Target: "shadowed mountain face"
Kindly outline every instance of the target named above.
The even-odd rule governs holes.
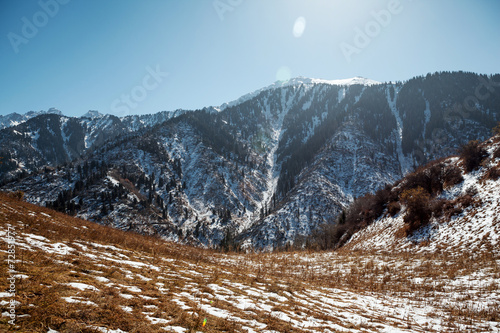
[[[500,75],[490,77],[461,73],[442,73],[415,78],[403,83],[378,84],[360,81],[336,83],[311,80],[295,80],[287,84],[275,85],[223,106],[219,113],[212,109],[121,118],[107,115],[93,118],[70,118],[59,115],[43,115],[0,131],[0,154],[4,157],[0,166],[0,178],[11,181],[2,187],[7,190],[23,189],[28,200],[105,224],[152,233],[157,232],[170,239],[209,246],[231,246],[235,244],[265,248],[287,245],[298,237],[307,235],[320,224],[335,221],[337,214],[355,198],[391,183],[427,161],[454,153],[459,146],[472,139],[486,139],[500,116]]]

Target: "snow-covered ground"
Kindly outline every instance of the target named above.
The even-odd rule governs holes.
[[[459,214],[450,217],[432,218],[429,224],[415,233],[410,237],[398,237],[398,232],[404,225],[405,208],[393,218],[387,215],[382,217],[366,228],[353,236],[349,243],[350,248],[357,250],[366,250],[385,251],[392,249],[399,251],[406,251],[428,253],[433,253],[437,251],[444,251],[460,254],[464,252],[470,252],[476,255],[481,255],[485,253],[499,254],[500,236],[500,180],[485,179],[485,174],[488,169],[498,167],[499,159],[491,158],[486,161],[481,168],[470,173],[463,173],[464,181],[446,190],[438,197],[449,200],[454,200],[472,191],[474,203]],[[489,155],[500,146],[500,142],[488,145]],[[460,160],[456,156],[449,159],[449,164],[460,165]]]

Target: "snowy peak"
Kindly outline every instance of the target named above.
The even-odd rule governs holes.
[[[13,113],[2,116],[0,114],[0,129],[1,129],[18,125],[38,116],[46,114],[54,114],[58,115],[63,116],[63,113],[59,110],[53,107],[46,111],[45,110],[35,111],[30,111],[24,114]]]
[[[0,115],[0,129],[6,128],[8,127],[15,126],[25,121],[25,116],[17,113],[13,113],[3,116]]]
[[[203,111],[210,114],[216,114],[220,112],[221,111],[220,108],[212,106],[208,107],[206,107],[201,110]]]
[[[82,114],[82,118],[88,118],[92,119],[96,118],[100,118],[104,116],[105,115],[96,110],[89,110],[88,112],[83,115]]]
[[[298,77],[285,81],[278,81],[266,87],[257,90],[251,93],[245,95],[231,102],[222,104],[219,110],[223,110],[229,107],[235,106],[240,104],[257,96],[264,91],[294,86],[306,86],[310,87],[315,85],[324,84],[339,86],[345,86],[358,85],[371,86],[381,84],[381,82],[361,77],[356,77],[345,79],[332,80],[318,79],[303,77]]]
[[[341,86],[362,85],[368,86],[381,84],[381,82],[376,81],[369,79],[361,77],[356,77],[345,79],[331,80],[308,78],[302,77],[298,77],[285,81],[277,81],[274,85],[277,87],[293,86],[302,85],[306,85],[325,84]]]
[[[362,77],[357,76],[357,77],[352,78],[348,79],[332,80],[315,80],[315,83],[322,83],[334,85],[350,86],[351,85],[360,85],[369,86],[382,84],[382,82],[377,81]]]
[[[53,107],[52,107],[47,110],[48,111],[43,110],[37,111],[30,111],[25,114],[25,117],[32,118],[40,115],[47,114],[54,114],[58,115],[63,116],[63,112]]]

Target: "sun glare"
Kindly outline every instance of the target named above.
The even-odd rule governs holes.
[[[293,31],[293,33],[294,37],[299,38],[302,36],[305,30],[306,26],[306,22],[305,18],[301,16],[297,18],[294,24]]]

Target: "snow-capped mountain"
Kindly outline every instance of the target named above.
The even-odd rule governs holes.
[[[382,83],[377,81],[360,77],[356,77],[347,79],[331,80],[318,79],[302,77],[297,77],[286,81],[278,81],[266,87],[257,90],[251,93],[245,95],[231,102],[222,104],[218,109],[223,110],[228,107],[237,105],[249,100],[257,96],[261,93],[268,90],[273,90],[278,88],[282,88],[292,86],[296,86],[311,87],[318,84],[323,84],[339,86],[345,86],[358,85],[369,86],[378,84]]]
[[[154,114],[132,115],[121,117],[117,117],[113,115],[105,114],[100,113],[98,110],[90,110],[80,117],[67,117],[68,118],[76,118],[82,121],[90,122],[89,120],[101,119],[105,117],[113,117],[120,120],[129,131],[134,131],[149,126],[153,126],[184,113],[189,111],[179,109],[174,111],[162,111]],[[53,114],[65,117],[62,111],[55,108],[51,108],[47,111],[30,111],[22,115],[17,113],[8,114],[4,116],[0,115],[0,130],[5,128],[17,126],[33,118],[40,116],[40,115]]]
[[[83,115],[82,114],[82,118],[89,118],[91,119],[96,118],[100,118],[104,116],[105,115],[96,110],[90,110]]]
[[[40,115],[47,114],[51,114],[62,115],[61,111],[55,108],[51,108],[45,112],[44,110],[38,111],[30,111],[22,115],[17,113],[8,114],[4,116],[0,115],[0,130],[4,128],[15,126],[20,124],[32,118],[34,118]]]
[[[105,115],[93,110],[89,111],[79,118],[64,116],[60,110],[51,109],[48,113],[44,111],[34,116],[34,113],[27,113],[12,125],[0,130],[0,156],[4,157],[3,163],[0,167],[0,180],[7,180],[22,173],[34,171],[44,165],[55,166],[80,158],[86,153],[119,136],[136,132],[162,123],[187,111],[183,110],[169,111],[164,111],[154,114],[128,116],[121,118],[109,114]],[[6,117],[13,121],[18,118],[10,115]]]
[[[500,117],[500,89],[488,89],[488,98],[475,98],[474,105],[466,104],[479,91],[483,92],[484,82],[500,82],[500,75],[488,76],[458,72],[436,74],[415,78],[403,83],[381,83],[361,78],[333,81],[299,78],[270,86],[219,107],[190,112],[180,111],[119,118],[110,115],[76,118],[46,115],[0,132],[0,152],[4,157],[0,170],[3,180],[24,170],[38,172],[5,185],[3,189],[24,191],[28,200],[82,217],[121,228],[158,233],[173,240],[213,246],[237,243],[244,247],[272,248],[285,246],[309,234],[321,224],[335,222],[339,213],[358,197],[392,183],[426,161],[452,154],[461,145],[472,139],[486,139]],[[39,169],[44,164],[61,167]]]

